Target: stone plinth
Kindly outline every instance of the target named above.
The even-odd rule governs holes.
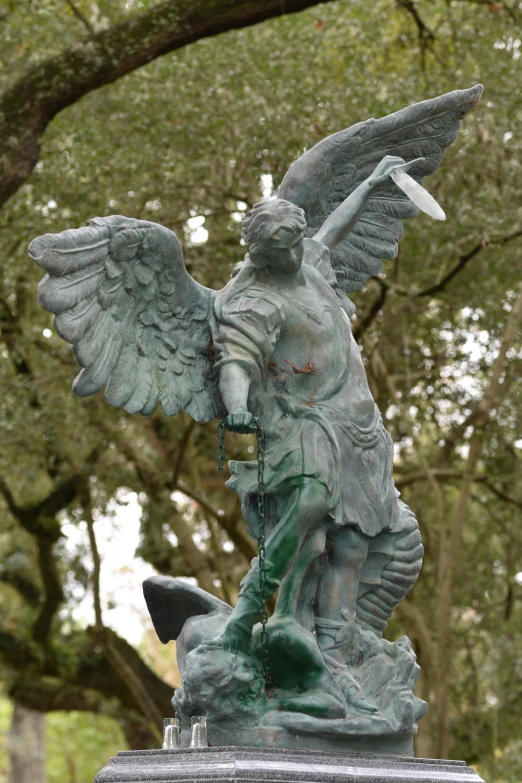
[[[94,783],[173,783],[194,781],[199,783],[229,781],[250,781],[303,783],[485,783],[464,761],[452,761],[393,756],[375,756],[313,751],[230,747],[218,747],[199,750],[182,749],[175,751],[150,750],[122,752],[110,760],[97,776]]]

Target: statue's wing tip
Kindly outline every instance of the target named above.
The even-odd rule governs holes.
[[[38,238],[37,239],[33,239],[28,248],[28,253],[32,260],[36,262],[39,257]]]
[[[469,94],[473,101],[473,106],[478,102],[482,95],[484,90],[484,87],[480,82],[473,87],[465,91]]]
[[[183,580],[165,576],[153,576],[146,579],[143,583],[143,592],[154,627],[161,642],[165,644],[172,640],[176,640],[181,633],[184,623],[193,616],[219,612],[227,615],[231,613],[232,608],[220,599],[200,588]]]
[[[41,267],[45,252],[52,243],[53,235],[51,234],[45,234],[33,239],[29,245],[28,250],[28,254],[33,261]]]

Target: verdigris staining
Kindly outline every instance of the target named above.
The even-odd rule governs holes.
[[[370,391],[349,320],[355,309],[347,296],[381,271],[383,258],[395,258],[405,219],[423,210],[440,220],[445,214],[422,186],[422,178],[437,170],[445,148],[455,140],[461,118],[478,102],[483,88],[479,86],[419,103],[378,120],[369,120],[325,138],[291,165],[276,196],[257,203],[243,220],[243,239],[249,251],[226,286],[217,292],[199,285],[186,271],[181,244],[171,230],[151,222],[117,216],[92,219],[86,227],[37,238],[30,245],[31,258],[48,272],[38,289],[41,306],[54,313],[57,332],[71,345],[82,368],[72,387],[80,397],[104,390],[107,401],[132,413],[153,414],[159,402],[169,417],[185,410],[198,422],[220,419],[220,459],[224,459],[224,431],[258,434],[257,459],[230,463],[229,488],[238,494],[246,522],[260,549],[242,583],[235,608],[176,577],[154,577],[144,582],[145,595],[158,636],[165,643],[175,638],[182,682],[172,701],[183,723],[207,728],[211,744],[293,747],[411,755],[413,734],[428,705],[412,694],[419,670],[407,637],[389,643],[381,637],[392,612],[412,587],[421,568],[423,548],[415,515],[399,497],[392,479],[393,445]],[[266,603],[277,592],[275,611],[269,619]]]

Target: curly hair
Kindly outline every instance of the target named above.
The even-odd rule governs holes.
[[[208,647],[204,643],[187,654],[185,667],[182,678],[182,686],[175,691],[173,702],[175,709],[186,721],[190,723],[190,716],[197,714],[205,715],[210,719],[227,717],[231,720],[243,720],[258,714],[260,706],[265,700],[264,680],[261,667],[257,661],[246,655]]]
[[[293,232],[306,230],[306,223],[304,210],[292,203],[283,199],[277,198],[275,199],[265,199],[255,204],[245,217],[242,224],[242,237],[248,247],[251,258],[255,264],[255,256],[259,254],[259,244],[268,239],[280,228],[285,228]]]

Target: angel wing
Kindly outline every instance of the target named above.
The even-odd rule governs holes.
[[[214,292],[198,284],[185,270],[182,248],[175,234],[166,228],[154,223],[117,216],[91,219],[87,227],[41,236],[31,243],[29,253],[32,259],[48,272],[39,285],[39,301],[43,308],[55,314],[55,328],[62,338],[71,344],[82,369],[73,384],[73,390],[80,396],[92,395],[106,386],[105,395],[109,403],[123,407],[130,413],[152,414],[159,400],[167,416],[185,409],[197,422],[207,421],[220,414],[222,405],[213,368],[211,338],[209,321],[212,315]]]
[[[226,617],[232,613],[232,607],[218,598],[194,585],[188,584],[182,580],[167,576],[153,576],[146,579],[143,583],[143,591],[148,610],[158,637],[162,643],[166,644],[171,640],[177,640],[186,621],[194,616],[213,614],[220,614]]]
[[[484,90],[481,84],[470,89],[451,92],[433,99],[418,103],[378,120],[370,119],[327,137],[301,156],[290,168],[283,180],[278,195],[304,209],[308,226],[308,235],[313,236],[328,217],[361,182],[367,178],[385,155],[396,155],[408,161],[423,156],[425,160],[408,172],[420,184],[423,177],[436,172],[445,148],[453,142],[457,135],[461,118],[475,106]],[[388,184],[376,190],[354,228],[332,253],[332,261],[338,284],[346,293],[360,289],[369,278],[382,270],[382,258],[395,258],[403,229],[402,220],[418,215],[418,209],[391,180]]]

